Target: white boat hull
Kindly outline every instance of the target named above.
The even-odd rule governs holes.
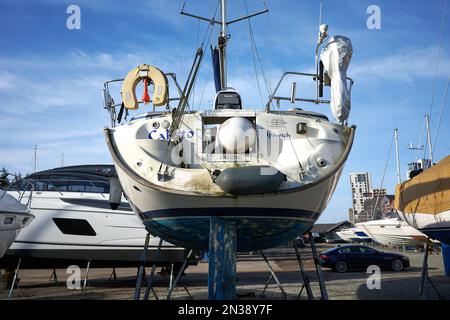
[[[236,221],[237,227],[238,248],[245,250],[251,248],[265,248],[275,246],[289,241],[309,230],[328,204],[340,176],[341,169],[321,183],[301,191],[282,194],[224,198],[220,197],[203,197],[188,195],[182,195],[154,190],[133,180],[116,166],[117,172],[125,193],[131,200],[134,208],[148,229],[155,234],[175,244],[193,248],[206,249],[208,245],[209,233],[209,217],[215,215]]]
[[[9,193],[4,194],[3,191],[0,195],[0,259],[11,246],[21,230],[23,228],[28,225],[33,218],[33,215],[30,214],[27,207],[21,204],[13,197],[8,194]]]
[[[38,265],[42,262],[53,264],[78,261],[93,261],[93,267],[108,264],[120,266],[136,266],[141,258],[147,232],[141,222],[131,210],[122,207],[114,211],[109,208],[108,194],[69,192],[34,192],[30,210],[36,216],[32,224],[20,233],[7,253],[9,257],[22,257],[24,267],[28,264]],[[73,219],[84,220],[94,229],[95,235],[86,235],[68,234],[57,225],[54,219]],[[185,254],[185,249],[177,247],[164,241],[159,259],[161,263],[181,262]],[[160,239],[152,236],[149,243],[149,262],[154,258]]]
[[[420,213],[406,214],[399,211],[399,215],[412,226],[422,232],[428,236],[432,239],[436,239],[442,242],[450,243],[450,210],[448,210],[434,215],[430,214]]]
[[[383,245],[390,246],[422,246],[427,240],[427,236],[409,225],[405,222],[397,219],[385,219],[381,220],[376,220],[358,224],[358,227],[365,230],[375,241]]]

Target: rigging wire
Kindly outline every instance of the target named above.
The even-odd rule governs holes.
[[[387,158],[385,164],[381,181],[377,196],[375,204],[372,208],[371,216],[371,220],[375,219],[374,218],[375,209],[377,208],[381,192],[381,191],[383,187],[387,169],[390,157],[395,136],[395,133],[394,133],[391,139]]]
[[[433,87],[432,92],[432,97],[430,106],[430,110],[429,114],[431,118],[433,106],[435,98],[436,85],[437,81],[438,74],[438,70],[440,62],[442,47],[442,40],[444,31],[446,15],[447,0],[445,0],[443,5],[441,22],[439,40],[437,58],[435,71]]]
[[[441,139],[444,143],[450,152],[450,143],[448,143],[443,135],[439,132],[438,133]]]
[[[196,82],[194,82],[192,90],[191,101],[193,108],[195,108],[195,100],[196,86]],[[200,19],[197,19],[197,33],[196,44],[196,48],[200,47],[199,46],[199,42],[200,24]]]
[[[421,132],[419,137],[419,141],[418,145],[421,149],[416,150],[416,157],[418,161],[419,156],[419,152],[423,149],[424,144],[423,142],[424,138],[424,134],[425,122],[422,121],[422,125]],[[425,154],[422,156],[425,157]]]
[[[269,88],[269,95],[272,91],[272,55],[271,48],[272,50],[271,40],[270,33],[271,35],[270,29],[271,31],[270,24],[270,16],[268,13],[266,16],[266,31],[267,39],[266,52],[268,63],[268,68]],[[264,3],[266,8],[268,8],[268,0],[263,0]]]
[[[164,151],[164,154],[159,167],[158,173],[160,173],[168,151],[170,143],[180,125],[183,121],[184,115],[185,113],[183,109],[179,110],[176,108],[172,117],[172,124],[170,128],[170,137]],[[220,0],[217,3],[216,9],[213,16],[211,18],[211,22],[209,23],[204,36],[201,44],[201,48],[204,53],[205,45],[205,41],[209,33],[208,39],[210,40],[212,35],[213,27],[214,23],[212,22],[215,18],[220,2]],[[199,71],[203,59],[200,58],[200,61],[197,67]],[[199,50],[197,50],[196,57],[194,63],[198,57]],[[193,71],[192,68],[187,81],[188,81]],[[182,99],[189,99],[189,95],[188,97],[182,97]],[[169,166],[170,165],[166,165],[166,171]],[[180,99],[179,107],[182,104]],[[191,67],[194,68],[194,65]],[[183,10],[184,8],[184,4],[183,6]],[[193,76],[196,77],[197,75]]]
[[[251,19],[247,19],[249,30],[253,51],[258,61],[261,71],[260,71],[262,75],[266,88],[268,95],[270,95],[270,91],[268,82],[265,74],[263,69],[263,65],[261,61],[261,60],[254,36],[252,25],[251,23]],[[249,12],[248,9],[247,2],[248,1],[244,0],[245,9],[248,16]],[[264,4],[266,8],[267,9],[268,9],[267,4],[264,0]]]
[[[207,72],[203,87],[202,92],[200,97],[199,108],[201,108],[203,101],[204,96],[209,80],[210,76],[213,72],[213,69],[212,64],[209,64],[211,72]],[[216,27],[215,23],[214,25],[213,23],[212,28],[208,41],[208,45],[212,45],[211,39],[213,32]],[[212,5],[212,1],[210,0],[209,3],[209,16],[212,16],[213,12]],[[217,12],[218,5],[217,5],[213,18],[215,18],[215,16]]]
[[[323,18],[323,0],[320,1],[319,17],[319,28],[322,24]]]
[[[441,122],[443,113],[446,103],[447,95],[449,87],[450,81],[450,76],[447,81],[447,83],[443,99],[442,101],[438,119],[437,126],[434,137],[433,141],[433,145],[435,148],[437,141],[437,136],[440,129]]]
[[[249,34],[251,50],[252,54],[253,66],[255,74],[256,81],[258,89],[261,105],[264,105],[260,83],[259,79],[258,72],[257,64],[255,54],[255,50],[256,44],[255,46],[253,35],[252,35],[250,19],[249,20],[248,18],[247,23]],[[244,4],[246,13],[248,16],[248,10],[246,0],[244,0]]]

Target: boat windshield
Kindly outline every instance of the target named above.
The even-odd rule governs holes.
[[[28,178],[34,186],[34,191],[47,191],[70,192],[100,193],[109,193],[110,188],[108,180],[88,180],[83,177],[54,175],[56,176],[48,175],[50,176],[35,178]],[[20,191],[29,191],[30,185],[22,181],[17,181],[12,185],[10,189]]]

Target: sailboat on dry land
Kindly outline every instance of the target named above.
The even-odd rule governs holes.
[[[435,165],[401,184],[397,185],[395,202],[395,206],[401,215],[408,223],[424,233],[431,238],[450,245],[450,156],[447,156]]]
[[[30,197],[26,204],[23,204],[17,199],[3,190],[0,190],[0,259],[12,244],[18,235],[21,229],[27,226],[33,220],[34,216],[30,213],[29,206],[30,204],[32,191],[30,191]],[[18,197],[21,199],[24,193],[19,193]]]
[[[207,33],[219,25],[218,47],[213,50],[217,90],[212,104],[200,110],[187,110],[188,101],[204,54],[205,43],[198,49],[184,89],[179,88],[174,75],[144,63],[131,70],[125,78],[106,82],[104,90],[105,108],[110,112],[112,123],[105,131],[106,140],[123,189],[133,208],[150,232],[174,244],[190,248],[207,249],[209,243],[210,217],[221,217],[236,224],[237,251],[261,249],[277,246],[293,239],[311,228],[330,201],[353,144],[355,127],[348,125],[350,106],[350,89],[353,82],[346,74],[352,53],[352,46],[348,37],[332,36],[319,55],[319,49],[328,35],[326,25],[321,25],[316,50],[316,74],[293,71],[284,73],[265,105],[246,105],[238,90],[229,87],[227,76],[227,25],[264,13],[268,10],[231,21],[227,20],[226,1],[222,0],[220,4],[220,16],[199,19],[210,22]],[[295,92],[296,84],[292,83],[290,97],[278,95],[288,76],[314,80],[316,95],[310,98],[298,98]],[[138,109],[142,101],[138,101],[135,90],[139,81],[144,81],[144,101],[153,102],[153,111],[134,116],[129,122],[118,125],[125,111]],[[298,108],[308,103],[312,105],[329,104],[337,122],[332,122],[323,114]],[[115,104],[109,89],[110,82],[122,82],[121,97],[123,103]],[[323,86],[331,86],[331,99],[327,100],[323,98]],[[288,110],[281,110],[282,101],[290,101],[294,107]],[[148,85],[153,85],[154,89],[152,100],[148,94]],[[176,109],[169,104],[178,100]],[[175,85],[170,91],[169,80]],[[183,11],[182,14],[198,17]],[[175,91],[179,96],[171,96]]]

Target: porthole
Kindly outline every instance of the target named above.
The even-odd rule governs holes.
[[[158,129],[160,127],[160,123],[157,121],[156,121],[152,123],[152,127],[155,129]]]
[[[9,225],[13,224],[14,220],[14,217],[5,217],[3,221],[4,226],[5,225]]]

